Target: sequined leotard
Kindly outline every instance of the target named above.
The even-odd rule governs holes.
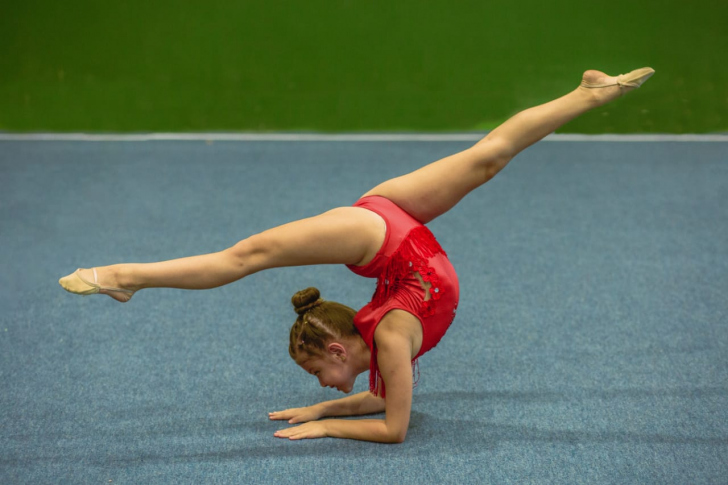
[[[420,350],[413,360],[413,370],[419,357],[437,345],[454,319],[459,297],[459,288],[457,276],[446,254],[428,228],[390,200],[380,196],[368,196],[357,201],[353,206],[371,210],[383,218],[387,227],[384,243],[372,261],[364,266],[346,266],[353,272],[364,277],[377,278],[377,286],[371,301],[355,315],[354,324],[372,352],[370,367],[370,391],[376,395],[385,396],[384,384],[377,365],[377,352],[374,335],[377,325],[390,310],[399,309],[415,315],[420,320],[423,330],[423,342]],[[418,272],[423,281],[432,286],[426,291],[414,273]]]

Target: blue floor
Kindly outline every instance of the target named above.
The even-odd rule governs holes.
[[[377,183],[469,146],[459,142],[42,142],[0,141],[1,322],[0,329],[0,484],[338,483],[634,483],[679,484],[728,483],[728,143],[542,142],[519,156],[501,174],[430,226],[460,272],[461,298],[457,319],[439,346],[421,359],[410,430],[404,445],[386,445],[331,439],[291,442],[272,438],[281,423],[267,421],[267,412],[339,397],[336,391],[322,388],[287,357],[288,330],[295,317],[289,302],[293,292],[315,284],[326,298],[358,307],[368,302],[374,284],[338,266],[288,268],[265,272],[211,291],[146,290],[124,306],[106,297],[75,298],[58,287],[58,278],[78,268],[121,262],[148,262],[219,250],[266,228],[351,203]],[[360,377],[356,391],[366,389],[366,376]]]

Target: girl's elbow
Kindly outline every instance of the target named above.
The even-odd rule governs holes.
[[[404,443],[405,439],[406,439],[407,429],[406,428],[399,430],[393,430],[389,435],[389,442],[393,444],[399,444]]]

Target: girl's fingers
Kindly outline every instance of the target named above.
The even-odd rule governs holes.
[[[269,413],[269,417],[272,419],[290,419],[297,415],[299,410],[297,407],[293,409],[288,409],[280,411],[272,412]]]
[[[297,439],[297,437],[301,435],[301,431],[300,427],[293,427],[291,428],[287,428],[279,430],[274,433],[274,436],[281,438]]]
[[[289,438],[291,434],[290,429],[289,427],[289,429],[279,430],[274,433],[274,436],[280,438]]]
[[[269,416],[276,416],[280,419],[286,418],[287,419],[294,415],[293,414],[290,410],[284,410],[282,411],[271,412],[270,411]]]
[[[286,433],[279,431],[274,434],[275,437],[282,438],[286,438],[292,440],[296,440],[306,438],[306,435],[301,433],[295,432]]]
[[[300,422],[300,417],[295,415],[296,414],[288,412],[282,411],[284,412],[275,412],[269,413],[269,419],[274,420],[288,420],[289,424],[294,424]]]
[[[326,433],[320,424],[314,424],[309,423],[298,426],[280,430],[274,433],[274,437],[287,438],[293,440],[317,438],[322,438],[326,436]]]

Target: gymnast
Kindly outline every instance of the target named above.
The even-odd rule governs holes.
[[[455,317],[459,291],[457,276],[444,251],[425,225],[454,207],[465,195],[494,177],[515,155],[580,115],[640,86],[655,72],[647,67],[614,77],[594,70],[584,72],[580,86],[562,97],[516,114],[468,149],[382,183],[365,194],[351,207],[339,207],[317,216],[282,225],[247,238],[220,252],[150,264],[123,264],[79,270],[59,280],[65,290],[79,295],[105,294],[121,302],[129,301],[135,292],[147,288],[207,289],[222,286],[271,267],[343,263],[356,274],[378,280],[372,300],[358,312],[342,304],[322,300],[318,290],[311,287],[295,294],[291,300],[298,316],[290,332],[289,353],[296,363],[323,385],[349,394],[359,373],[369,370],[369,391],[311,406],[268,413],[271,420],[283,420],[299,425],[278,430],[274,437],[296,439],[331,437],[399,444],[405,440],[412,406],[413,370],[417,359],[439,342]],[[375,414],[385,412],[384,419],[318,419],[328,417]]]

